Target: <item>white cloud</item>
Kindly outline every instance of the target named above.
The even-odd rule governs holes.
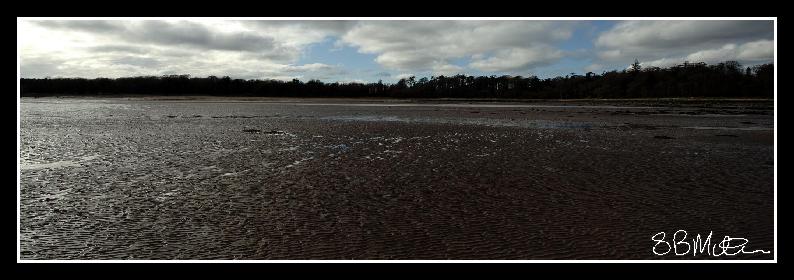
[[[621,50],[617,49],[614,50],[602,51],[598,53],[598,56],[603,59],[607,59],[608,60],[621,58],[623,57],[621,54]]]
[[[736,60],[743,64],[762,63],[773,60],[774,49],[772,21],[622,21],[593,39],[594,48],[587,50],[561,50],[561,43],[571,38],[581,23],[558,21],[284,21],[165,20],[161,21],[48,21],[24,20],[20,23],[19,40],[22,77],[64,76],[69,77],[111,77],[172,74],[231,76],[235,78],[320,79],[325,81],[362,79],[365,69],[347,69],[345,65],[331,65],[315,61],[307,61],[309,46],[322,42],[333,43],[333,48],[352,47],[361,53],[372,54],[383,69],[372,69],[371,78],[393,76],[376,74],[385,70],[392,73],[415,73],[419,75],[448,75],[472,73],[477,71],[505,74],[521,74],[557,63],[564,58],[585,60],[585,71],[603,70],[608,66],[624,65],[638,59],[645,65],[670,66],[687,60],[713,62]],[[581,69],[567,69],[563,66],[554,68],[567,72]]]
[[[488,71],[498,72],[503,71],[518,71],[540,66],[545,66],[559,59],[563,56],[563,52],[552,48],[548,46],[536,46],[529,48],[512,48],[499,50],[492,56],[485,58],[472,61],[469,66],[473,68]]]
[[[534,66],[540,62],[552,61],[561,57],[551,44],[571,37],[573,25],[562,22],[525,21],[374,21],[372,22],[360,22],[342,36],[342,42],[357,48],[360,52],[377,54],[376,62],[387,68],[402,71],[428,71],[449,73],[465,70],[459,66],[454,66],[450,60],[472,57],[475,61],[468,65],[476,70],[489,71],[511,71]],[[510,53],[517,55],[518,63],[508,63]],[[495,56],[484,58],[487,54],[496,52]],[[542,55],[549,59],[539,59]]]
[[[435,65],[432,68],[432,73],[435,75],[443,75],[447,76],[459,74],[464,74],[465,72],[465,68],[457,65],[456,65],[440,63]]]
[[[412,76],[416,76],[414,74],[410,73],[403,73],[399,74],[395,76],[397,80],[402,79],[406,79]]]
[[[20,48],[21,72],[24,77],[60,76],[65,77],[114,77],[148,75],[179,74],[229,76],[236,78],[274,78],[278,79],[307,78],[333,79],[345,72],[341,66],[318,63],[297,64],[307,45],[321,41],[344,30],[347,23],[280,22],[196,21],[24,21],[20,23]]]
[[[727,44],[722,47],[717,49],[711,49],[703,50],[690,54],[686,58],[687,60],[695,62],[714,62],[730,60],[734,58],[736,53],[736,48],[737,48],[735,44]]]
[[[652,61],[642,62],[639,64],[643,67],[651,67],[649,66],[663,68],[672,66],[677,65],[682,63],[686,60],[682,58],[663,58],[655,60]],[[631,66],[627,65],[625,69],[627,69],[631,68]]]
[[[347,78],[349,79],[344,79],[337,81],[341,84],[349,84],[354,83],[365,84],[369,82],[359,79],[353,79]]]
[[[739,45],[733,44],[726,44],[721,47],[712,49],[707,49],[694,52],[682,57],[669,57],[640,63],[644,66],[667,67],[683,63],[684,61],[695,62],[703,62],[713,64],[728,61],[737,61],[747,63],[760,63],[769,62],[773,60],[774,45],[772,41],[766,40],[761,40],[750,42]]]
[[[758,40],[760,41],[751,42],[744,44],[739,47],[736,59],[740,60],[749,61],[770,61],[774,59],[774,42],[770,40]]]
[[[673,21],[631,21],[619,22],[612,28],[600,34],[594,41],[598,62],[602,64],[624,63],[628,64],[636,58],[648,65],[663,67],[674,65],[686,60],[713,63],[728,60],[736,60],[742,63],[759,63],[772,60],[773,32],[773,21],[747,21],[739,20],[727,21],[721,20],[679,21]]]
[[[586,72],[596,72],[600,71],[604,69],[604,65],[593,63],[595,64],[591,64],[585,67],[584,70]]]
[[[605,48],[630,50],[635,49],[645,50],[690,47],[691,46],[700,47],[705,44],[721,44],[741,38],[753,39],[768,38],[772,37],[772,21],[724,21],[717,20],[713,21],[627,21],[616,24],[614,28],[601,34],[595,41],[596,46]]]

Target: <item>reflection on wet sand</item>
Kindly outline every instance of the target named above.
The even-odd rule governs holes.
[[[22,259],[622,259],[677,259],[673,254],[662,257],[651,254],[652,234],[683,228],[696,232],[712,231],[748,238],[756,249],[773,249],[773,117],[770,102],[713,101],[698,104],[642,101],[532,104],[432,104],[376,105],[354,101],[224,102],[161,101],[125,99],[21,99],[20,247]],[[735,258],[771,258],[761,254]]]

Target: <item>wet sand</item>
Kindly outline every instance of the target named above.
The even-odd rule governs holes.
[[[733,257],[654,255],[652,236],[664,230],[668,242],[676,230],[684,229],[692,236],[713,231],[712,245],[726,236],[748,238],[747,250],[773,250],[773,107],[771,101],[662,100],[503,102],[444,100],[240,99],[234,100],[167,98],[21,98],[21,259],[695,259],[771,259],[773,254],[740,254]]]

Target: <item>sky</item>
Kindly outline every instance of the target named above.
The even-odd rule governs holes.
[[[229,20],[202,19],[180,20],[55,20],[23,19],[18,21],[18,50],[21,78],[68,77],[116,77],[186,74],[196,77],[225,76],[244,79],[319,80],[326,82],[394,82],[408,76],[425,77],[460,74],[473,75],[500,75],[550,77],[625,69],[636,59],[644,66],[668,67],[685,61],[713,63],[734,60],[746,66],[774,62],[774,21],[746,20],[652,20],[630,21],[600,20],[575,21],[571,20],[319,20]]]

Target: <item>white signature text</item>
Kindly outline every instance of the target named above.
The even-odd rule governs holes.
[[[745,248],[749,239],[741,238],[734,238],[726,235],[718,244],[712,244],[712,237],[713,231],[710,231],[708,236],[704,240],[699,233],[691,241],[686,239],[688,234],[685,230],[679,230],[674,233],[668,242],[666,232],[658,232],[650,238],[654,243],[652,251],[655,255],[662,256],[666,255],[672,252],[679,257],[690,253],[694,256],[701,255],[707,255],[716,257],[721,256],[732,256],[740,254],[754,254],[758,253],[765,254],[770,254],[770,251],[760,250],[754,250],[750,251]]]

